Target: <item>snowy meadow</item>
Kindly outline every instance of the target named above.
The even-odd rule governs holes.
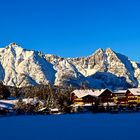
[[[106,114],[102,113],[104,114],[82,114],[66,115],[62,115],[34,116],[21,116],[1,117],[0,120],[0,139],[3,140],[19,140],[17,139],[24,140],[76,140],[86,140],[90,139],[101,140],[105,139],[106,140],[119,140],[124,139],[131,140],[139,137],[140,123],[140,113],[118,114]]]

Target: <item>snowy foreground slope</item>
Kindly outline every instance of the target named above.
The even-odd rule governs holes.
[[[116,53],[109,48],[105,50],[99,49],[96,52],[89,56],[81,58],[64,58],[53,55],[48,54],[46,55],[40,52],[27,50],[24,49],[15,43],[11,43],[11,44],[5,47],[0,49],[0,78],[4,83],[6,85],[21,87],[26,86],[42,84],[52,84],[60,86],[64,85],[81,86],[81,84],[85,84],[89,87],[96,88],[121,88],[136,87],[140,86],[140,64],[130,60],[129,58],[121,54]]]
[[[1,117],[0,120],[0,139],[3,140],[128,140],[139,139],[139,135],[140,125],[138,125],[140,122],[140,115],[139,113],[125,114],[121,113],[123,114],[90,114],[68,115],[63,115],[34,116],[21,116],[5,117]],[[128,130],[132,131],[128,133]]]

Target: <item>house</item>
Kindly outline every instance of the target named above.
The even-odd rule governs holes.
[[[98,98],[95,94],[93,90],[74,90],[71,94],[70,99],[72,104],[71,105],[71,112],[87,112],[92,111],[93,106],[95,106],[97,99]]]
[[[129,105],[137,105],[138,104],[139,106],[140,102],[140,88],[130,88],[132,89],[128,89],[126,93],[126,96],[128,100]]]
[[[113,95],[111,90],[107,89],[104,89],[100,90],[96,90],[94,93],[94,94],[98,99],[99,102],[102,103],[112,102],[112,97]]]
[[[125,97],[125,95],[127,91],[128,90],[116,90],[114,91],[113,92],[113,96],[117,97],[121,97],[119,98],[124,97]]]
[[[113,92],[113,99],[114,103],[119,104],[120,106],[120,104],[124,106],[125,106],[129,103],[128,102],[126,95],[127,90],[116,90],[114,91]]]
[[[114,98],[113,93],[111,90],[107,89],[103,89],[101,90],[96,90],[94,94],[98,97],[98,107],[99,111],[106,111],[104,110],[108,111],[107,110],[115,108],[117,105],[114,101],[113,96]]]
[[[13,106],[15,105],[11,104],[5,103],[4,102],[0,102],[0,115],[6,114],[13,111]]]
[[[59,112],[61,111],[57,108],[53,108],[49,109],[50,114],[62,114],[62,112]]]
[[[97,97],[92,90],[74,90],[71,94],[70,99],[74,107],[75,106],[87,106],[85,105],[90,106],[88,105],[93,106],[91,105],[95,104],[95,102],[97,98]]]
[[[35,113],[40,114],[47,114],[45,115],[49,114],[49,109],[46,107],[42,107],[41,109],[37,110],[37,112]]]

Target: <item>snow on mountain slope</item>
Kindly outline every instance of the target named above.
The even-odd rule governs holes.
[[[85,80],[84,76],[79,72],[75,65],[72,64],[69,60],[70,59],[65,59],[57,56],[51,55],[46,55],[46,59],[54,65],[54,69],[57,71],[55,77],[56,75],[55,84],[56,85],[62,86],[67,85],[72,85],[77,86],[75,87],[81,86],[82,82],[86,81]]]
[[[14,43],[12,43],[4,49],[0,50],[0,59],[1,67],[0,71],[2,71],[2,73],[0,74],[2,78],[1,78],[4,82],[4,84],[8,85],[21,87],[22,86],[26,86],[39,84],[43,83],[44,84],[52,83],[53,85],[55,78],[55,70],[53,69],[53,65],[48,62],[44,58],[39,56],[37,52],[33,51],[29,51],[22,48]]]
[[[138,83],[139,88],[140,86],[140,64],[133,61],[131,61],[132,66],[134,70],[134,76]]]
[[[96,52],[89,56],[80,58],[64,58],[57,56],[49,54],[45,55],[42,53],[35,51],[26,50],[21,47],[15,43],[11,43],[9,46],[0,49],[0,79],[7,85],[15,86],[19,87],[32,85],[45,84],[52,84],[60,86],[66,85],[70,85],[78,87],[82,85],[83,83],[90,87],[95,88],[108,88],[115,89],[117,88],[122,89],[130,87],[140,87],[140,64],[133,61],[129,60],[129,58],[121,54],[116,53],[109,48],[105,50],[99,48]]]
[[[120,88],[135,87],[140,86],[140,67],[136,66],[134,66],[132,62],[126,56],[116,53],[109,48],[105,49],[107,50],[99,49],[96,52],[91,55],[87,57],[79,58],[63,58],[52,55],[46,55],[46,59],[55,65],[56,63],[60,66],[62,61],[67,60],[71,65],[75,66],[75,69],[85,78],[82,78],[84,82],[88,83],[89,87],[100,88],[104,88],[108,87],[112,89],[115,88]],[[61,78],[61,82],[63,79],[64,78]],[[61,68],[59,68],[59,72],[60,71]],[[67,70],[71,70],[69,69],[67,68]],[[60,72],[63,76],[62,72]],[[67,74],[66,70],[65,71]]]
[[[89,56],[84,58],[85,57],[81,58],[75,58],[68,60],[75,65],[79,72],[83,74],[85,77],[89,76],[99,71],[104,71],[104,53],[102,49],[98,49],[93,55]]]
[[[121,54],[113,52],[111,49],[107,49],[106,52],[108,59],[108,72],[109,72],[119,77],[124,77],[126,78],[126,82],[127,82],[133,86],[134,86],[134,87],[138,85],[137,81],[134,76],[134,69],[132,65],[130,60],[128,59],[129,58]]]

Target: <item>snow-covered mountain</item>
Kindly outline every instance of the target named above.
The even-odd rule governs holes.
[[[53,55],[48,54],[46,55],[40,52],[28,50],[24,49],[15,43],[11,43],[11,44],[4,48],[0,48],[0,80],[4,82],[5,85],[8,85],[20,87],[32,85],[45,84],[52,84],[60,86],[68,85],[75,86],[80,86],[84,84],[89,87],[96,88],[112,88],[110,89],[133,87],[140,87],[140,64],[130,60],[129,58],[121,54],[116,53],[109,48],[105,50],[99,49],[93,54],[87,57],[77,58],[64,58]]]
[[[47,61],[46,60],[43,56],[43,55],[35,51],[29,51],[22,48],[15,43],[11,43],[10,45],[5,48],[0,49],[0,80],[4,81],[5,86],[6,85],[17,86],[19,87],[32,85],[43,84],[47,84],[49,83],[54,84],[55,76],[56,71],[54,69],[52,64]]]

